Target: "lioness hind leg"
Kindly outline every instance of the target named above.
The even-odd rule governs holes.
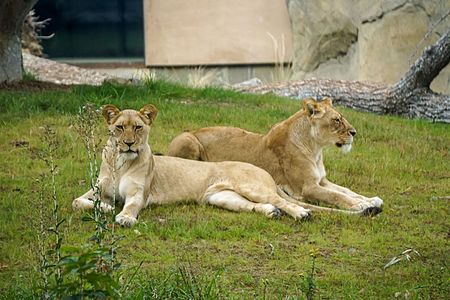
[[[167,155],[170,156],[177,157],[194,160],[202,160],[203,147],[195,136],[191,133],[185,132],[176,137],[169,145]]]
[[[278,195],[275,194],[270,196],[265,199],[259,199],[257,200],[263,201],[267,201],[267,202],[275,204],[278,208],[292,217],[297,220],[304,219],[310,219],[311,217],[311,210],[298,205],[287,201]]]
[[[275,190],[265,187],[256,192],[254,190],[244,189],[243,190],[241,186],[241,191],[245,197],[246,197],[251,201],[257,203],[263,203],[270,204],[278,208],[292,217],[297,220],[311,217],[311,211],[293,203],[287,201],[277,194],[276,190],[276,186],[274,185]]]
[[[240,212],[241,211],[253,211],[261,213],[265,215],[270,218],[277,217],[281,215],[281,211],[276,207],[271,204],[257,203],[252,202],[235,192],[230,190],[226,190],[210,194],[205,198],[206,202],[213,205],[232,211]]]

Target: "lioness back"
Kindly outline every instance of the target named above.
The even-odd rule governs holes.
[[[170,144],[168,148],[168,155],[189,159],[205,161],[240,161],[254,163],[255,146],[262,143],[262,135],[250,132],[239,128],[231,127],[208,127],[184,133],[176,137]]]

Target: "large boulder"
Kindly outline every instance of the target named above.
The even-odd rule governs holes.
[[[450,10],[450,2],[446,0],[338,0],[334,1],[320,0],[313,1],[301,0],[289,0],[288,5],[293,31],[294,61],[294,79],[317,78],[327,78],[353,80],[367,80],[391,84],[399,80],[409,67],[423,51],[424,47],[434,43],[444,31],[450,27],[450,16],[442,21],[442,16]],[[432,83],[432,90],[450,95],[450,66],[447,66]],[[433,26],[432,33],[425,36]],[[438,21],[442,22],[435,26]]]
[[[315,70],[322,64],[331,59],[335,59],[344,55],[348,52],[351,45],[357,40],[358,30],[345,10],[340,9],[339,2],[329,1],[302,1],[291,1],[289,7],[293,31],[293,39],[295,55],[295,70],[305,75]]]

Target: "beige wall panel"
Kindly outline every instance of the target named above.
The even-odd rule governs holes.
[[[217,65],[228,64],[253,64],[282,62],[290,62],[292,55],[292,40],[290,22],[285,0],[144,0],[145,40],[145,60],[147,66]],[[271,34],[277,42],[275,44]]]

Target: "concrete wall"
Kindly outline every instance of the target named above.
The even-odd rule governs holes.
[[[225,65],[234,64],[252,64],[273,63],[279,61],[290,61],[292,54],[291,30],[287,8],[284,0],[255,0],[251,1],[233,0],[191,0],[187,1],[177,0],[144,0],[145,38],[145,61],[147,66]],[[276,49],[280,49],[278,58]]]

